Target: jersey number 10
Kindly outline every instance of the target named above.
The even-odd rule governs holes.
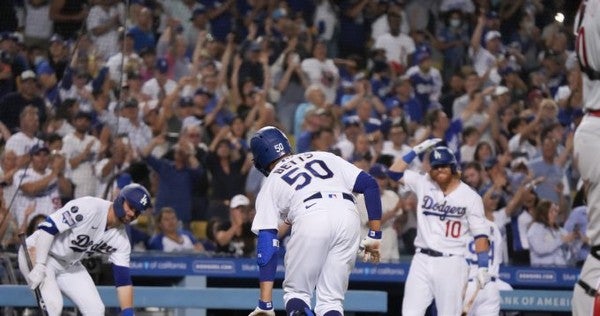
[[[461,226],[461,222],[459,221],[448,220],[447,222],[446,220],[446,230],[445,235],[446,237],[459,238],[460,236]]]

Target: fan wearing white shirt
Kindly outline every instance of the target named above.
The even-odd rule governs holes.
[[[385,51],[386,58],[388,62],[396,63],[400,65],[405,69],[409,67],[409,56],[415,52],[415,44],[412,38],[401,32],[401,15],[399,9],[391,10],[387,13],[387,20],[389,24],[389,31],[377,37],[374,47]]]
[[[26,106],[19,115],[20,123],[20,131],[12,135],[7,141],[5,145],[5,151],[12,150],[17,156],[17,164],[19,168],[25,166],[29,161],[29,150],[35,145],[42,141],[35,136],[39,131],[39,118],[38,109],[33,106]]]
[[[97,161],[100,148],[100,142],[96,137],[88,134],[91,124],[92,118],[91,113],[85,112],[78,112],[75,116],[73,123],[75,131],[65,136],[62,150],[68,160],[68,166],[70,170],[70,176],[71,180],[75,185],[74,197],[77,198],[85,196],[93,196],[97,193],[98,179],[95,175],[94,170],[94,165]]]

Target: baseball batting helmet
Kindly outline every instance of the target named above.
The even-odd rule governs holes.
[[[127,202],[130,207],[135,211],[136,215],[138,215],[143,211],[147,209],[152,207],[150,193],[141,185],[136,183],[132,183],[122,188],[116,199],[115,199],[113,204],[114,206],[115,214],[120,218],[125,216],[126,214],[124,207],[124,203]]]
[[[254,159],[254,166],[266,176],[268,176],[269,172],[268,168],[271,163],[279,158],[291,153],[292,151],[289,141],[283,132],[276,128],[271,126],[267,126],[262,128],[254,134],[255,135],[251,138],[250,145]]]
[[[429,155],[429,159],[431,167],[447,165],[451,167],[453,174],[457,169],[457,162],[454,154],[451,149],[445,146],[437,146],[431,151]]]

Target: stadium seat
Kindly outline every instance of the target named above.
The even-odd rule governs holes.
[[[192,221],[190,224],[190,229],[195,238],[202,240],[207,239],[207,221]]]

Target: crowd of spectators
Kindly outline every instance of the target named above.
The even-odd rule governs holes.
[[[382,190],[385,234],[383,260],[394,261],[414,252],[417,204],[414,194],[386,177],[385,168],[411,150],[411,146],[429,137],[440,137],[457,155],[464,181],[483,196],[486,216],[497,224],[504,238],[504,262],[510,264],[575,266],[584,260],[587,248],[585,207],[579,194],[580,178],[572,160],[573,134],[583,114],[581,76],[574,50],[573,23],[579,1],[495,0],[224,0],[47,0],[4,0],[0,6],[0,135],[3,148],[0,157],[2,196],[0,217],[13,216],[0,227],[0,245],[6,249],[15,243],[14,233],[36,214],[48,214],[72,198],[89,195],[111,199],[119,188],[132,181],[148,186],[156,200],[155,219],[141,221],[136,228],[143,248],[177,251],[212,251],[250,257],[254,250],[252,234],[247,235],[254,201],[263,177],[252,165],[247,138],[266,125],[275,125],[286,132],[298,152],[317,150],[334,152],[375,176]],[[409,168],[426,172],[429,163],[417,158]]]

